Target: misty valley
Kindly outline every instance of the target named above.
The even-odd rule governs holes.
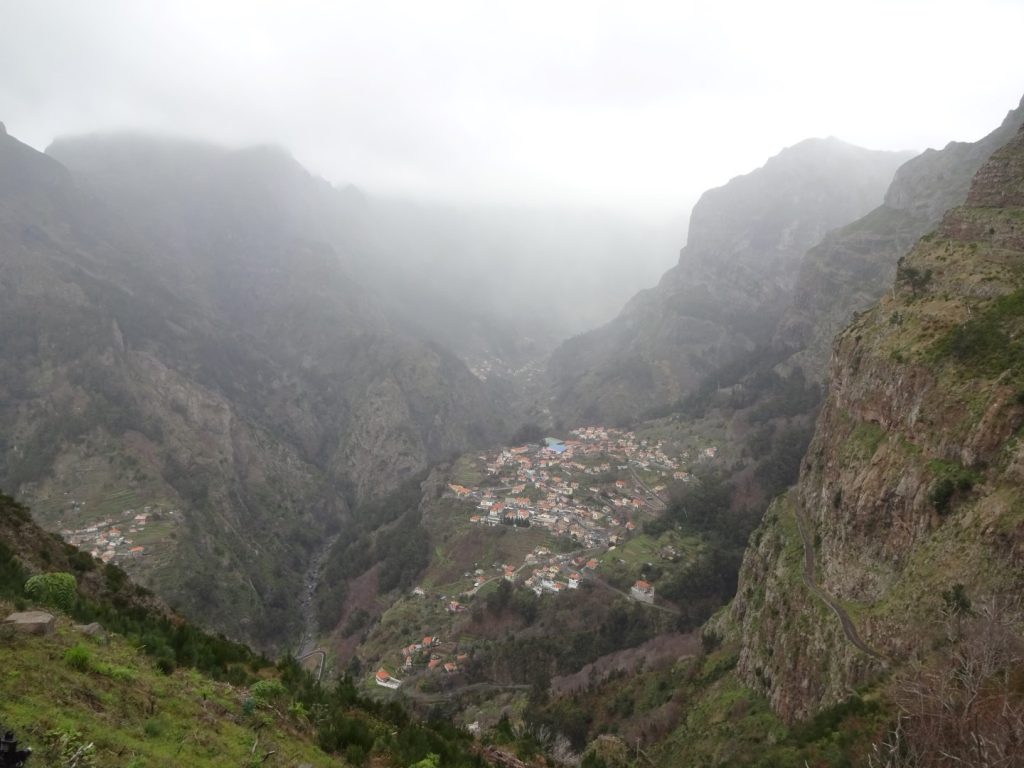
[[[144,130],[64,135],[39,152],[0,123],[0,609],[0,766],[310,766],[566,768],[1024,766],[1024,102],[982,138],[919,152],[866,149],[831,137],[794,143],[701,194],[690,211],[654,219],[585,206],[439,200],[331,182],[279,145],[192,140]]]

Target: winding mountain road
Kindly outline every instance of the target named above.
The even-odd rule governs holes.
[[[803,544],[804,558],[803,580],[808,589],[831,609],[838,618],[844,633],[849,643],[865,654],[883,662],[888,661],[887,657],[869,646],[862,640],[853,621],[839,602],[820,587],[815,580],[815,565],[816,559],[813,541],[801,512],[794,506],[793,512]]]
[[[326,660],[326,652],[322,649],[318,648],[303,655],[296,656],[296,659],[300,664],[308,658],[319,654],[320,660],[316,677],[317,682],[321,682],[324,671]]]

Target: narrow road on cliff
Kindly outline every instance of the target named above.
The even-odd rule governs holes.
[[[854,623],[840,603],[820,587],[815,580],[815,565],[816,559],[813,541],[802,514],[794,505],[793,511],[802,540],[804,553],[804,559],[803,580],[809,590],[832,610],[838,618],[846,638],[852,645],[865,654],[881,661],[887,661],[886,657],[869,646],[861,639]]]

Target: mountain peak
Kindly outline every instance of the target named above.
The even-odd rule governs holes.
[[[892,158],[896,161],[905,161],[914,156],[915,152],[907,150],[872,150],[830,135],[826,137],[810,137],[784,148],[766,161],[764,168],[776,169],[789,167],[794,164],[812,163],[816,166],[833,163],[842,163],[857,162],[862,159],[870,162],[877,158]]]

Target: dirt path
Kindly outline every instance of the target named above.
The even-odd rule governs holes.
[[[839,602],[820,587],[815,580],[815,554],[813,541],[802,514],[794,505],[793,511],[802,540],[804,552],[804,559],[803,580],[810,591],[830,608],[838,618],[846,638],[852,645],[865,654],[881,661],[887,661],[886,657],[866,644],[861,638],[853,621]]]

